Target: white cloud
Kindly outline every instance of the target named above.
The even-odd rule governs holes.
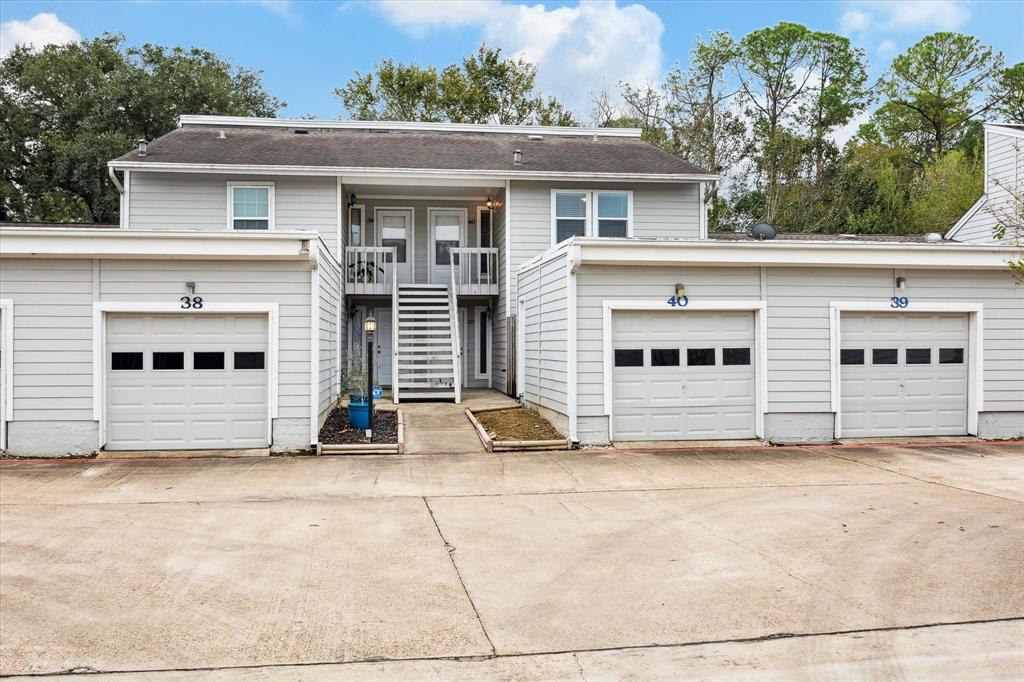
[[[840,17],[840,28],[844,34],[858,33],[863,34],[871,27],[887,31],[931,31],[938,30],[951,31],[962,27],[970,18],[970,13],[964,0],[857,0],[846,4],[847,9]]]
[[[845,35],[849,35],[855,33],[861,33],[867,30],[871,24],[872,16],[867,12],[857,9],[851,9],[843,13],[840,20],[840,30]]]
[[[892,40],[886,39],[879,44],[877,49],[879,54],[884,57],[891,57],[897,52],[897,46]]]
[[[841,148],[858,132],[861,125],[868,122],[871,117],[871,112],[865,110],[856,115],[845,125],[833,131],[832,136],[835,143]]]
[[[549,9],[542,5],[513,4],[491,0],[424,0],[417,2],[379,0],[371,5],[389,21],[411,35],[422,36],[433,30],[480,26],[484,42],[538,65],[538,86],[547,94],[553,94],[582,116],[590,110],[589,94],[603,81],[615,86],[621,81],[636,84],[656,81],[660,76],[662,65],[661,38],[665,27],[654,12],[639,4],[619,6],[615,0],[580,2],[577,6]]]
[[[27,21],[12,20],[0,23],[0,56],[4,56],[13,50],[16,45],[25,45],[37,49],[49,44],[62,44],[79,40],[81,36],[76,30],[60,21],[56,14],[50,13],[39,13]]]
[[[285,16],[289,15],[291,10],[291,4],[290,0],[237,0],[240,4],[257,5],[273,13]]]

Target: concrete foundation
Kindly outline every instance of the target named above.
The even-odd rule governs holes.
[[[979,413],[978,437],[988,439],[1001,439],[1024,438],[1024,412],[983,412]]]
[[[311,443],[309,419],[293,418],[275,418],[273,422],[273,440],[271,448],[271,452],[282,452],[296,450],[304,450],[309,448]]]
[[[769,412],[765,415],[765,440],[772,443],[828,443],[834,441],[835,429],[835,416],[833,412],[811,413],[799,413]]]
[[[61,457],[71,455],[84,455],[93,453],[98,449],[99,437],[98,421],[15,421],[8,423],[8,453],[17,456],[50,457]]]
[[[568,416],[559,412],[532,402],[527,401],[526,406],[536,411],[555,427],[555,429],[564,436],[569,437],[569,420]]]
[[[580,443],[584,445],[602,446],[609,444],[608,416],[577,416],[577,437]]]

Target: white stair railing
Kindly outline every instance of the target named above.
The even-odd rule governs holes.
[[[396,274],[394,247],[361,246],[347,246],[345,250],[345,274],[347,289],[350,293],[365,294],[385,294],[389,283],[393,282]]]
[[[467,295],[497,295],[498,259],[498,249],[491,247],[459,247],[451,249],[452,257],[452,271],[454,282],[458,287],[457,292]]]
[[[451,339],[455,404],[461,404],[461,358],[462,354],[459,330],[459,324],[456,288],[456,273],[457,268],[453,266],[451,270],[451,282],[448,290]]]
[[[399,404],[399,393],[399,331],[400,319],[399,310],[400,302],[397,272],[397,267],[392,267],[392,322],[391,326],[392,332],[392,384],[393,404]],[[393,254],[395,249],[391,247]]]

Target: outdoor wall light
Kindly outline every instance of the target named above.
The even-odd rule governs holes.
[[[186,282],[185,284],[187,291],[191,294],[195,294],[196,287],[196,283],[189,281],[191,282]]]
[[[347,206],[348,208],[352,208],[355,204],[357,200],[356,194],[352,193],[349,196],[349,198]]]
[[[901,290],[906,288],[906,277],[896,277],[895,284],[896,288]]]
[[[493,208],[493,199],[489,196],[486,201],[486,205],[488,209]]]
[[[683,284],[675,284],[675,296],[678,298],[682,298],[686,296],[685,287]]]
[[[372,316],[370,316],[365,319],[363,326],[363,330],[368,333],[375,333],[377,330],[377,320]]]

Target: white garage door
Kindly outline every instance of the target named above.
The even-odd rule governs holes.
[[[618,441],[643,440],[738,439],[755,437],[754,315],[749,312],[672,311],[616,311],[613,315],[613,438]]]
[[[107,450],[252,448],[268,446],[268,321],[266,315],[136,315],[109,315],[107,320],[106,377]]]
[[[937,435],[962,435],[967,433],[968,359],[968,316],[961,314],[923,314],[903,313],[861,314],[843,313],[840,322],[841,436],[848,437]]]

